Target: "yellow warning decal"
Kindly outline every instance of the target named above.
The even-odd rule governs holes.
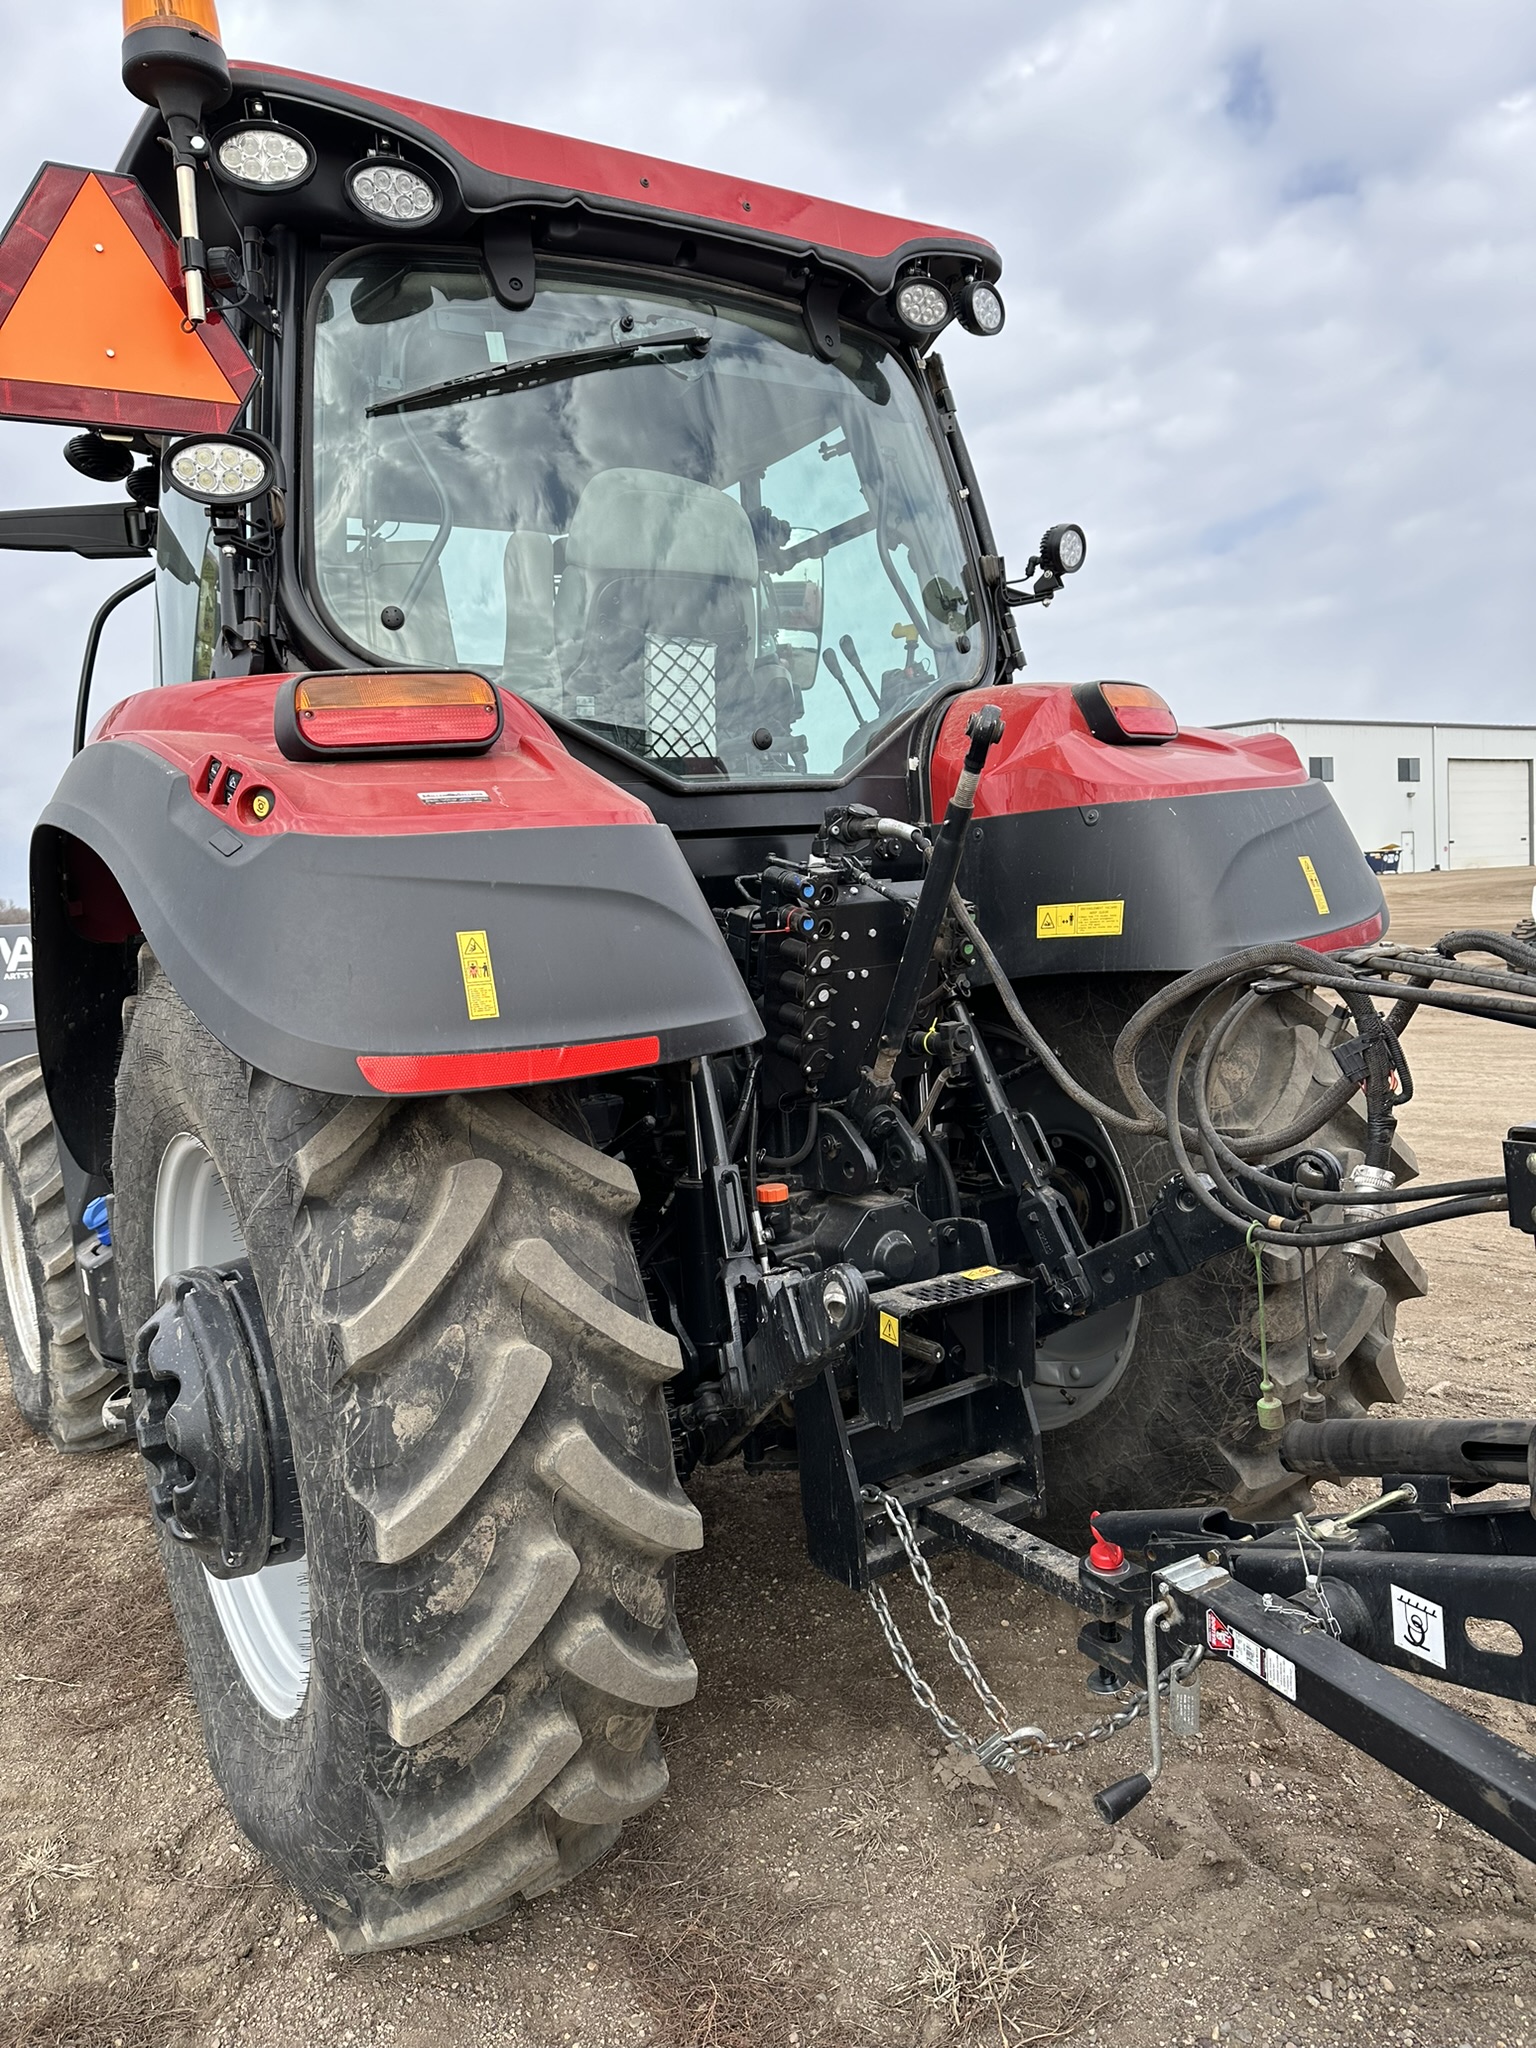
[[[900,1324],[897,1317],[887,1312],[881,1312],[879,1320],[880,1342],[898,1346],[900,1342]]]
[[[1330,906],[1314,865],[1310,857],[1305,854],[1300,854],[1298,860],[1318,913],[1324,915],[1330,914]]]
[[[479,1021],[499,1018],[499,1010],[493,966],[486,931],[460,931],[456,935],[469,1020]]]
[[[1120,937],[1123,931],[1124,899],[1114,900],[1042,905],[1037,906],[1036,935],[1040,940],[1082,937]]]
[[[976,1268],[963,1270],[959,1277],[971,1280],[979,1280],[996,1276],[1002,1271],[994,1266],[981,1266]]]

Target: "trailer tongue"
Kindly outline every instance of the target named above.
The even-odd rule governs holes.
[[[875,1575],[909,1565],[954,1656],[994,1725],[975,1740],[939,1707],[893,1619],[877,1575],[868,1596],[898,1666],[945,1739],[994,1771],[1110,1737],[1145,1715],[1150,1733],[1151,1765],[1104,1788],[1093,1801],[1102,1819],[1115,1825],[1150,1792],[1163,1764],[1163,1721],[1181,1738],[1199,1733],[1200,1665],[1214,1659],[1252,1679],[1520,1854],[1536,1862],[1536,1758],[1395,1670],[1525,1704],[1536,1702],[1536,1677],[1522,1646],[1536,1636],[1536,1505],[1529,1488],[1536,1422],[1465,1420],[1423,1425],[1400,1420],[1288,1425],[1280,1452],[1298,1470],[1340,1479],[1383,1474],[1382,1493],[1344,1512],[1248,1524],[1220,1510],[1119,1511],[1096,1517],[1097,1542],[1082,1559],[1011,1521],[1031,1506],[1008,1459],[984,1459],[929,1479],[863,1489],[868,1558]],[[1077,1648],[1094,1666],[1089,1688],[1115,1706],[1100,1722],[1062,1738],[1011,1720],[977,1668],[933,1585],[928,1561],[954,1548],[967,1550],[1086,1615]],[[1517,1468],[1526,1497],[1486,1504],[1451,1498],[1452,1490],[1509,1480]]]

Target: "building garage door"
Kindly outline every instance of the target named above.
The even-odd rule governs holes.
[[[1527,760],[1450,759],[1449,764],[1449,867],[1454,868],[1522,866],[1531,864],[1531,763]]]

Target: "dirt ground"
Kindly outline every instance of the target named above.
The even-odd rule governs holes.
[[[682,1620],[702,1671],[698,1703],[667,1719],[672,1790],[588,1881],[438,1950],[341,1963],[295,1898],[238,1836],[209,1777],[131,1458],[60,1460],[24,1434],[7,1407],[0,1451],[0,2048],[491,2048],[749,2048],[1065,2043],[1134,2048],[1210,2041],[1296,2048],[1391,2042],[1426,2048],[1519,2048],[1536,2040],[1536,1871],[1247,1682],[1207,1677],[1203,1737],[1176,1752],[1156,1793],[1113,1833],[1092,1815],[1090,1791],[1144,1763],[1142,1728],[1080,1757],[1032,1763],[994,1789],[951,1783],[862,1603],[809,1572],[792,1484],[709,1473],[697,1485],[708,1541],[681,1577]],[[1419,1235],[1434,1289],[1398,1326],[1412,1413],[1529,1413],[1536,1399],[1531,1242],[1485,1217]],[[1536,1057],[1522,1032],[1427,1014],[1409,1038],[1420,1093],[1403,1122],[1430,1177],[1497,1170],[1503,1127],[1536,1111]],[[1019,1715],[1063,1731],[1093,1718],[1069,1613],[958,1557],[938,1566],[940,1584],[999,1692]],[[1474,922],[1505,930],[1528,909],[1532,871],[1393,881],[1394,937],[1425,939]],[[941,1695],[960,1708],[958,1683],[903,1585],[893,1601]],[[1536,1747],[1536,1713],[1494,1703],[1470,1709],[1492,1726]]]

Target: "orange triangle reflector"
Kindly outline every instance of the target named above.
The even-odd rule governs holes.
[[[217,313],[195,328],[186,321],[177,248],[135,179],[52,164],[43,167],[0,241],[0,417],[172,433],[223,432],[232,427],[258,378],[254,364]]]

